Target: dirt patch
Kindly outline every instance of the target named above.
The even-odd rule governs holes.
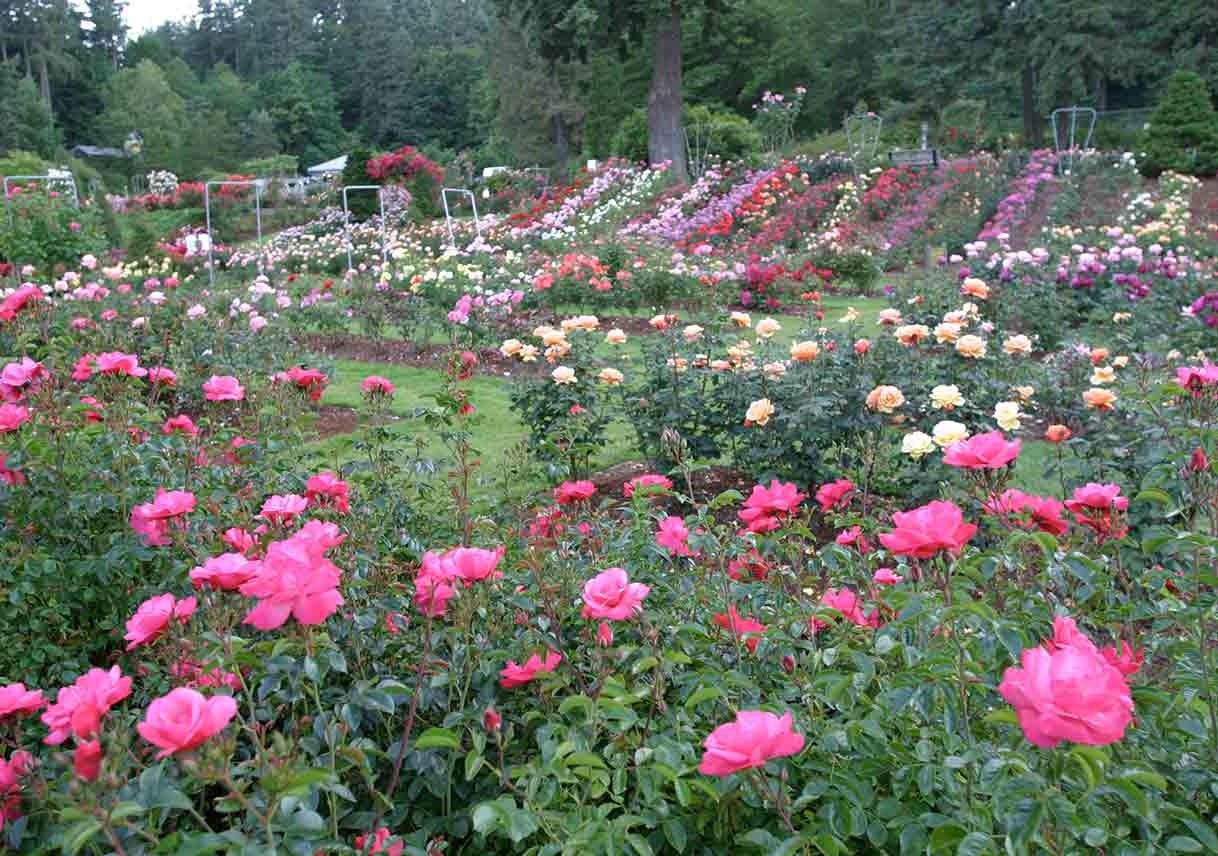
[[[357,411],[348,407],[332,405],[321,405],[317,413],[318,418],[314,426],[320,438],[324,439],[334,436],[352,433],[359,427],[359,417]]]

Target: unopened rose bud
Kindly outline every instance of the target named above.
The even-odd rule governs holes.
[[[488,707],[484,713],[483,719],[483,723],[485,730],[491,733],[498,732],[501,726],[502,718],[500,714],[492,707]]]
[[[1196,448],[1191,455],[1189,466],[1190,470],[1194,472],[1203,472],[1209,468],[1209,460],[1203,448]]]
[[[793,673],[796,667],[796,663],[795,658],[791,655],[784,655],[781,662],[783,669],[789,673]]]
[[[609,647],[613,645],[614,639],[613,631],[611,625],[606,621],[602,621],[599,626],[597,633],[597,641],[603,647]]]

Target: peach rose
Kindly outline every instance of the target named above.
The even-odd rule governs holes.
[[[891,414],[905,403],[905,398],[901,390],[896,387],[888,385],[882,385],[875,388],[867,395],[866,406],[870,409],[880,413]]]
[[[984,340],[978,336],[970,334],[959,338],[955,347],[957,353],[966,358],[973,359],[978,359],[983,358],[986,354],[986,344]]]
[[[751,403],[747,410],[745,424],[752,425],[765,426],[773,414],[775,409],[772,403],[769,399],[760,399]]]
[[[1083,399],[1088,407],[1099,410],[1109,410],[1113,409],[1113,405],[1117,398],[1116,394],[1106,389],[1098,387],[1094,387],[1084,392]]]

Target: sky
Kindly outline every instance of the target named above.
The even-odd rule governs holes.
[[[138,36],[142,32],[153,29],[166,21],[178,21],[196,14],[198,9],[196,0],[128,0],[125,17],[132,37]]]

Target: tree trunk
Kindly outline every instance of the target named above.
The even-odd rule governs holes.
[[[570,155],[569,146],[569,140],[566,122],[561,112],[556,111],[551,118],[553,133],[553,140],[559,175],[565,180],[568,173],[568,163]]]
[[[1036,96],[1036,73],[1034,67],[1030,65],[1025,65],[1022,71],[1022,92],[1023,132],[1025,145],[1031,148],[1038,148],[1042,139],[1041,125]]]
[[[681,9],[679,0],[673,0],[668,17],[657,22],[656,37],[655,69],[648,101],[648,150],[650,163],[656,164],[668,161],[671,174],[679,183],[687,180],[686,155],[682,126],[682,106]]]
[[[47,58],[45,52],[40,58],[39,70],[41,95],[46,105],[48,112],[52,112],[51,91]]]

